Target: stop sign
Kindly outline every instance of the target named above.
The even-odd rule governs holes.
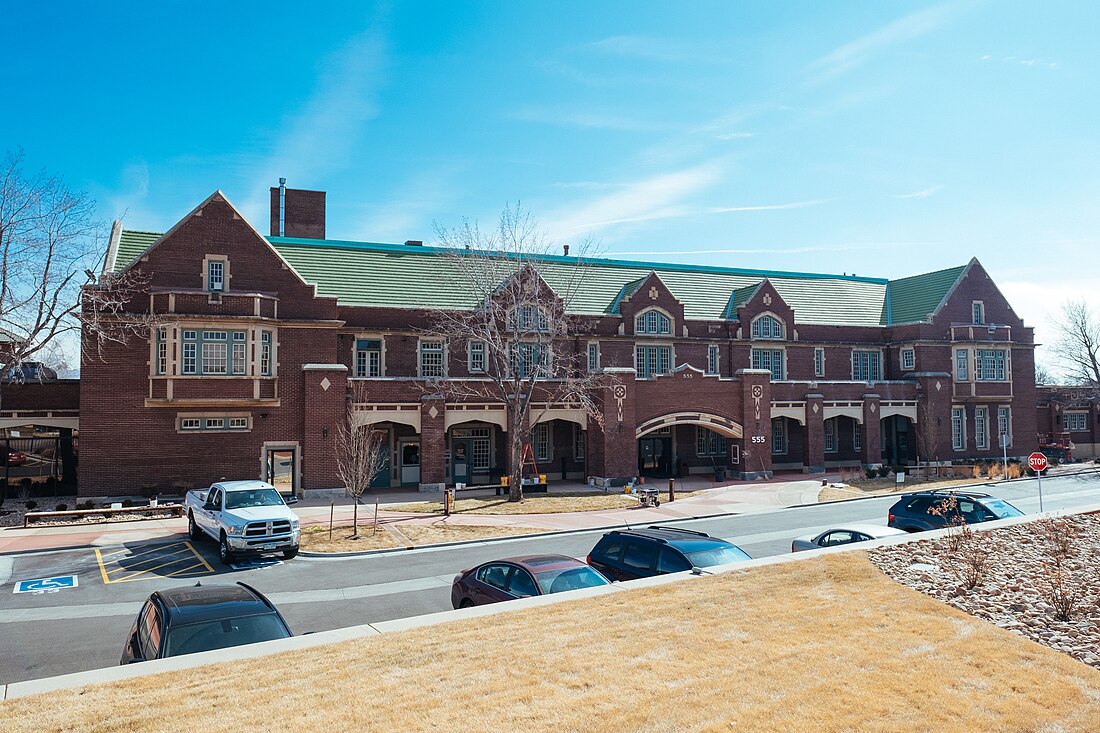
[[[1030,468],[1038,472],[1046,469],[1048,465],[1047,457],[1042,452],[1033,452],[1028,459],[1028,464]]]

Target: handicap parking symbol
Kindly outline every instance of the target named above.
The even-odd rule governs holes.
[[[50,592],[56,592],[63,589],[78,587],[78,575],[68,575],[66,576],[58,576],[47,578],[20,581],[16,583],[13,592],[17,594],[20,593],[29,593],[40,594]]]

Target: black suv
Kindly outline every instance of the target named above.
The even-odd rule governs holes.
[[[690,570],[695,567],[706,567],[751,559],[749,555],[730,542],[699,532],[676,528],[652,526],[645,528],[611,531],[604,535],[586,558],[587,563],[612,580],[627,580]]]
[[[888,525],[910,532],[938,529],[954,524],[966,523],[970,524],[1023,515],[1017,508],[1005,501],[985,493],[956,491],[930,490],[903,495],[889,510]]]

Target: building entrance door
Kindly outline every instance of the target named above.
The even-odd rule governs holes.
[[[451,467],[451,474],[453,482],[458,483],[469,483],[471,478],[471,467],[473,444],[472,439],[453,439],[451,454],[452,458]]]
[[[420,445],[419,441],[401,441],[399,445],[401,485],[418,485],[420,481]]]
[[[670,437],[643,437],[638,440],[638,457],[639,475],[650,477],[667,477],[671,475],[671,458],[672,450]]]
[[[295,491],[295,477],[297,472],[296,461],[296,450],[292,448],[283,448],[281,449],[267,449],[266,454],[266,481],[274,486],[282,495],[293,495]]]
[[[382,466],[371,482],[370,488],[389,488],[391,481],[391,435],[388,430],[383,433],[382,442],[380,448],[382,452]]]

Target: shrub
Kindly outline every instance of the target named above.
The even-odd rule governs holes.
[[[54,510],[59,512],[66,511],[68,508],[67,504],[63,503],[58,503],[60,504],[57,504]]]
[[[867,479],[873,479],[877,476],[877,472],[875,468],[871,467],[872,468],[866,468],[864,472]]]
[[[1021,466],[1017,463],[1010,463],[1007,469],[1006,478],[1011,479],[1016,479],[1021,477],[1022,473]]]
[[[25,504],[27,510],[32,510],[36,509],[38,505],[36,501],[32,500],[28,500]]]
[[[91,500],[87,500],[78,504],[77,507],[79,509],[89,510],[94,509],[94,502]]]
[[[133,500],[129,499],[124,499],[121,503],[122,507],[125,508],[129,508],[134,506],[134,504]]]
[[[1081,589],[1067,569],[1059,566],[1052,571],[1048,576],[1047,586],[1044,590],[1045,599],[1051,606],[1054,611],[1055,618],[1060,621],[1071,621],[1079,609],[1081,598]]]

